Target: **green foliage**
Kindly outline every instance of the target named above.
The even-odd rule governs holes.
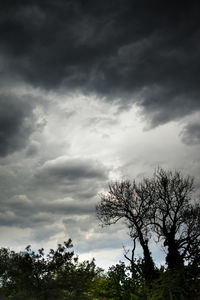
[[[148,286],[146,289],[147,300],[186,300],[190,299],[195,300],[200,300],[200,277],[199,268],[196,266],[186,266],[178,269],[170,270],[165,270],[162,266],[158,279],[153,281],[151,287]],[[198,268],[198,274],[196,273]]]
[[[110,299],[115,300],[113,299],[119,300],[123,299],[124,300],[132,299],[135,300],[139,299],[137,296],[137,292],[138,286],[136,286],[135,281],[131,276],[130,268],[126,266],[123,262],[119,262],[117,265],[110,267],[106,275],[102,276],[100,276],[93,281],[91,285],[90,290],[88,295],[93,299],[99,300],[102,299]]]
[[[159,300],[184,300],[189,299],[196,300],[200,300],[200,263],[199,258],[192,263],[174,270],[164,269],[157,270],[157,278],[147,283],[140,273],[142,263],[142,259],[135,260],[134,265],[128,266],[121,262],[109,268],[108,272],[104,274],[102,269],[97,268],[93,260],[79,263],[78,259],[70,249],[72,246],[71,239],[63,245],[58,245],[57,250],[52,250],[45,256],[43,248],[35,252],[28,246],[24,252],[17,253],[6,248],[0,249],[0,280],[1,292],[3,292],[7,299],[14,300],[64,300],[68,299],[81,300]]]
[[[145,283],[145,281],[142,277],[138,278],[131,275],[130,268],[121,262],[114,266],[110,267],[106,275],[102,275],[94,279],[91,283],[88,295],[92,300],[105,300],[107,299],[116,300],[184,300],[192,299],[193,300],[200,300],[200,270],[198,265],[189,265],[176,270],[166,270],[162,267],[157,272],[157,279],[153,280],[150,285]]]
[[[8,299],[19,300],[47,300],[82,299],[89,299],[86,295],[88,284],[96,275],[99,272],[95,265],[94,261],[86,261],[82,263],[78,263],[78,259],[73,252],[68,250],[73,246],[71,240],[67,241],[63,245],[59,244],[56,250],[51,249],[49,253],[45,256],[44,249],[40,249],[36,252],[31,250],[29,245],[24,252],[16,253],[5,248],[0,249],[0,283],[4,293]]]

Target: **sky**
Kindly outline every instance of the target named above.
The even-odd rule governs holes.
[[[184,174],[194,176],[197,192],[199,187],[200,173],[200,32],[199,5],[198,1],[192,1],[124,0],[48,0],[10,1],[0,2],[0,196],[0,235],[1,247],[9,247],[18,251],[31,244],[33,249],[54,247],[71,237],[76,251],[82,259],[96,258],[97,265],[106,268],[123,258],[123,246],[131,247],[128,231],[123,222],[102,229],[96,216],[95,207],[100,200],[100,194],[106,192],[109,182],[126,179],[141,180],[145,176],[151,176],[158,166],[166,169],[179,170]],[[156,262],[161,262],[163,257],[155,243],[151,240],[151,251]],[[138,256],[142,253],[138,247]]]

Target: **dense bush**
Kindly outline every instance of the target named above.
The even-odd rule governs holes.
[[[73,245],[70,239],[62,245],[58,245],[56,250],[51,249],[49,253],[45,256],[44,249],[40,249],[36,252],[31,250],[30,246],[27,247],[25,251],[17,253],[6,248],[0,249],[0,280],[3,293],[8,299],[21,300],[32,300],[81,299],[88,299],[87,292],[90,282],[96,277],[99,272],[95,265],[94,261],[79,263],[78,259],[70,249]]]
[[[57,250],[51,250],[46,256],[43,248],[34,253],[28,245],[25,251],[17,253],[6,248],[0,248],[0,280],[1,288],[0,293],[1,299],[5,299],[22,300],[63,300],[67,299],[82,300],[86,299],[97,300],[104,300],[108,299],[115,300],[190,300],[200,300],[200,265],[198,261],[181,267],[178,269],[170,270],[163,267],[156,269],[157,278],[147,283],[139,271],[141,267],[142,263],[141,259],[135,262],[135,269],[131,266],[127,266],[122,262],[110,267],[107,273],[103,273],[103,270],[96,267],[94,260],[90,261],[79,262],[77,256],[69,249],[73,246],[70,240],[62,245],[58,245]]]

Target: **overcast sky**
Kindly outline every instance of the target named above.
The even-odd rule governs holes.
[[[157,166],[178,170],[195,177],[196,186],[199,186],[200,174],[199,165],[200,153],[200,23],[198,1],[189,1],[185,5],[183,1],[107,0],[42,0],[22,1],[1,1],[0,8],[0,193],[0,235],[1,245],[21,250],[30,243],[33,248],[46,247],[53,247],[71,237],[77,253],[84,259],[95,257],[98,265],[106,267],[111,265],[123,257],[122,244],[131,246],[126,227],[121,223],[109,228],[101,228],[95,215],[95,206],[100,199],[98,194],[106,190],[108,182],[118,179],[141,179],[145,176],[151,176]],[[153,245],[152,252],[157,262],[161,257]]]

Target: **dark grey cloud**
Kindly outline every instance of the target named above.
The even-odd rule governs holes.
[[[195,110],[200,109],[200,89],[199,85],[200,71],[199,65],[200,57],[200,36],[199,5],[198,1],[187,2],[179,1],[174,2],[168,1],[164,3],[160,1],[119,0],[103,1],[92,0],[86,1],[81,0],[35,1],[2,2],[0,13],[0,27],[1,41],[0,52],[6,64],[1,66],[5,74],[15,76],[17,80],[21,79],[34,85],[48,89],[54,89],[61,86],[69,90],[80,90],[86,93],[97,93],[109,99],[120,99],[121,103],[126,104],[137,101],[152,122],[152,127],[173,119],[189,114]]]
[[[38,170],[36,173],[33,186],[34,190],[35,188],[42,193],[49,193],[51,198],[55,192],[57,196],[68,195],[72,196],[77,199],[88,199],[95,196],[99,186],[104,182],[106,182],[108,177],[108,171],[103,165],[103,164],[91,159],[83,159],[79,158],[75,159],[71,158],[61,157],[56,159],[48,161],[40,168]]]
[[[33,112],[33,106],[28,99],[15,97],[9,95],[1,94],[0,97],[0,156],[5,156],[18,150],[24,147],[26,144],[30,135],[33,131],[35,126]]]
[[[101,180],[106,178],[106,173],[104,168],[102,164],[98,163],[97,161],[86,159],[81,159],[79,158],[77,159],[61,157],[50,161],[47,161],[44,165],[39,171],[37,175],[37,178],[42,181],[46,181],[51,182],[53,179],[53,182],[56,178],[59,180],[70,180],[70,181],[82,179],[93,179],[97,178]]]
[[[30,181],[29,188],[29,192],[35,196],[42,199],[42,197],[50,199],[55,200],[56,198],[71,197],[76,201],[81,199],[89,201],[89,199],[94,199],[97,193],[99,188],[107,182],[108,178],[108,169],[101,163],[97,161],[90,159],[77,158],[77,159],[62,157],[60,157],[53,160],[48,161],[36,171],[33,180]]]
[[[194,122],[186,125],[183,129],[181,133],[181,137],[183,142],[188,145],[196,145],[200,144],[200,122]]]
[[[28,164],[24,169],[23,162],[13,165],[0,166],[0,187],[1,193],[0,226],[8,226],[22,228],[31,228],[37,231],[40,226],[47,226],[50,224],[59,223],[63,217],[69,217],[88,215],[94,214],[95,210],[96,197],[100,187],[107,182],[108,171],[103,164],[91,159],[70,159],[65,157],[61,157],[56,159],[48,161],[41,167],[34,172],[28,168]]]
[[[64,217],[70,217],[88,215],[94,214],[95,205],[94,202],[82,203],[79,201],[73,201],[75,200],[65,198],[60,200],[50,201],[47,200],[40,202],[35,201],[35,199],[27,201],[26,197],[19,196],[2,203],[1,202],[0,222],[0,226],[7,226],[25,228],[37,228],[41,226],[45,226],[50,225],[56,223]]]

